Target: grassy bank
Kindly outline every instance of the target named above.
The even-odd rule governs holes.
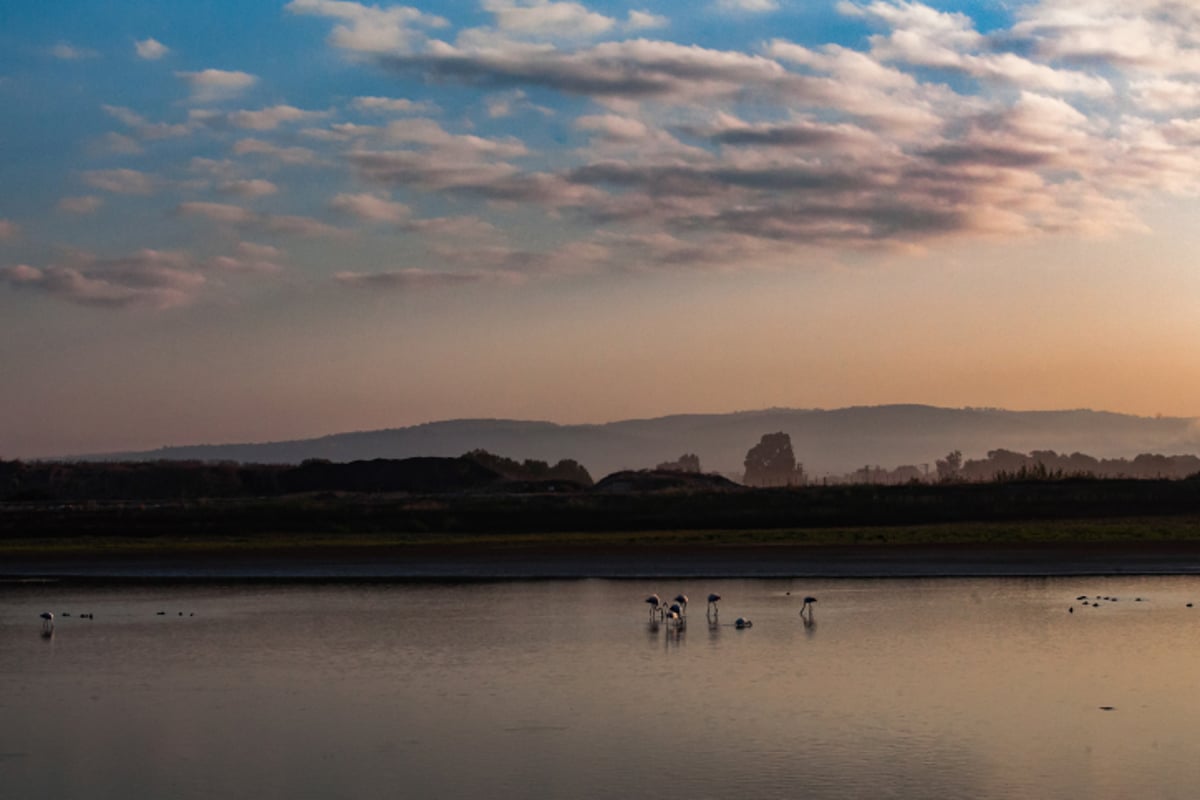
[[[316,556],[320,551],[357,552],[368,558],[373,550],[416,548],[523,548],[536,549],[605,548],[672,548],[728,546],[870,546],[1002,544],[1093,545],[1111,543],[1200,542],[1200,516],[1165,517],[880,526],[860,526],[790,529],[750,529],[488,533],[319,533],[267,532],[251,535],[205,535],[12,537],[0,541],[0,557],[107,554],[112,555],[169,554],[208,556],[244,553],[266,554],[305,551]]]

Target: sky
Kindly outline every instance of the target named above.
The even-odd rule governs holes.
[[[955,2],[747,0],[552,2],[548,0],[450,0],[418,6],[328,0],[99,3],[66,0],[6,7],[0,46],[0,458],[51,456],[187,444],[278,440],[466,417],[538,419],[567,423],[777,407],[820,408],[891,403],[1031,409],[1092,408],[1146,415],[1200,416],[1200,269],[1200,6],[1181,0],[1068,0]]]

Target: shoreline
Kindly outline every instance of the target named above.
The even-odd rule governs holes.
[[[164,551],[8,552],[0,560],[0,582],[48,581],[67,582],[374,581],[378,582],[488,580],[707,578],[962,578],[1200,574],[1200,541],[1160,542],[1091,543],[806,545],[770,544],[740,545],[507,545],[305,546],[266,548],[216,548],[185,553]]]

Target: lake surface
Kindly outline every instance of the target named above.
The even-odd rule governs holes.
[[[57,584],[0,584],[0,793],[6,798],[252,797],[557,798],[1193,798],[1200,786],[1200,584],[1196,577],[873,580],[546,581],[455,584],[209,585],[92,588]],[[649,623],[645,595],[693,597],[685,627]],[[818,595],[814,626],[806,627],[797,612],[804,594]],[[721,593],[720,624],[706,623],[704,596]],[[42,638],[39,612],[57,614],[54,636]],[[1118,597],[1094,609],[1075,599],[1082,594]],[[731,626],[738,615],[754,621],[750,630]]]

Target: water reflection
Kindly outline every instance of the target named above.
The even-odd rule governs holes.
[[[133,588],[0,587],[0,783],[7,797],[409,796],[418,797],[940,797],[973,798],[1191,796],[1200,776],[1200,741],[1193,735],[1200,701],[1193,684],[1200,662],[1199,614],[1185,606],[1200,594],[1200,581],[1191,578],[950,581],[713,581],[714,586],[676,587],[697,598],[716,588],[755,628],[739,632],[712,613],[675,623],[641,617],[643,592],[623,581],[367,586],[232,586]],[[62,615],[46,648],[31,642],[46,609],[95,608],[96,621]],[[1080,595],[1122,598],[1065,613]],[[821,596],[822,622],[800,604],[804,591]],[[694,625],[703,647],[687,647],[687,630]],[[669,740],[671,758],[645,744]]]

